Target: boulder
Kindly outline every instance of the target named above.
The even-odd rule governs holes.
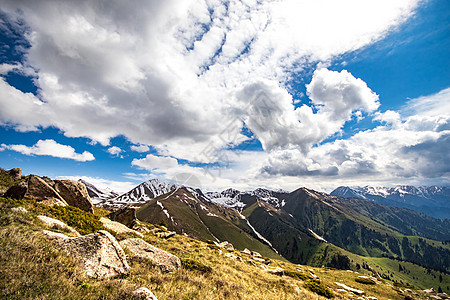
[[[259,258],[263,256],[259,253],[255,251],[252,251],[252,256],[256,257],[260,257]]]
[[[147,288],[143,287],[141,287],[133,292],[132,294],[138,299],[143,300],[158,300],[154,294]]]
[[[169,253],[153,246],[141,239],[137,238],[132,238],[130,239],[126,239],[119,242],[120,245],[125,248],[133,254],[132,258],[137,259],[146,259],[159,268],[164,272],[168,272],[177,270],[181,267],[181,263],[180,259],[176,256]]]
[[[34,175],[30,175],[27,180],[16,185],[12,187],[6,192],[5,196],[10,197],[16,199],[27,199],[39,201],[47,201],[48,203],[52,203],[62,205],[67,205],[67,203],[48,183],[38,176]]]
[[[27,186],[26,182],[21,182],[11,187],[5,192],[4,197],[15,199],[23,199],[27,191]]]
[[[136,208],[125,207],[114,211],[107,216],[111,220],[119,222],[130,228],[133,228],[137,223],[136,212]]]
[[[283,268],[277,267],[272,267],[267,269],[268,272],[273,274],[276,275],[280,276],[284,275],[285,270]]]
[[[348,286],[342,283],[336,282],[334,283],[339,286],[339,287],[348,291],[349,292],[351,292],[357,295],[361,295],[365,294],[365,292],[361,290],[356,289]]]
[[[242,252],[243,253],[249,255],[253,254],[252,253],[249,249],[245,248]]]
[[[100,279],[126,275],[129,273],[129,266],[127,262],[125,253],[115,238],[111,234],[102,230],[95,233],[89,234],[84,236],[71,238],[59,233],[55,233],[50,231],[43,231],[47,236],[53,240],[58,247],[79,261],[80,265],[88,276],[93,278]]]
[[[26,180],[11,187],[6,191],[5,196],[16,199],[26,199],[38,201],[47,205],[59,205],[63,206],[70,205],[81,209],[88,212],[93,213],[93,205],[86,188],[84,184],[76,181],[68,180],[56,180],[54,181],[47,177],[41,177],[34,175],[30,175]]]
[[[40,215],[39,214],[38,219],[46,225],[50,227],[56,227],[67,230],[74,234],[76,236],[80,236],[80,235],[75,229],[70,226],[59,220],[48,217],[46,216]]]
[[[221,243],[217,243],[217,247],[218,246],[226,250],[234,250],[234,246],[230,243],[227,241],[225,241]]]
[[[112,221],[107,218],[101,217],[100,220],[102,223],[104,227],[117,233],[118,234],[134,234],[138,236],[143,237],[143,234],[137,231],[131,229],[121,223],[114,221]]]
[[[160,231],[162,232],[158,232],[154,234],[160,238],[164,238],[166,239],[171,237],[175,235],[177,233],[172,231],[166,231],[168,232]]]
[[[21,179],[22,173],[22,172],[21,168],[14,168],[8,171],[10,176],[11,176],[13,180],[17,180]]]
[[[71,180],[55,180],[54,188],[63,199],[70,205],[81,209],[87,212],[93,213],[93,205],[91,200],[88,194],[86,187],[83,183],[77,181]]]
[[[24,214],[28,212],[24,207],[13,207],[12,206],[11,211],[18,213],[20,213]]]

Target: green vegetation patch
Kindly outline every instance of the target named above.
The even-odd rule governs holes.
[[[197,260],[191,259],[181,259],[182,266],[186,269],[191,270],[195,270],[199,271],[203,273],[210,273],[212,272],[212,268],[208,266],[205,265]]]
[[[92,233],[104,229],[103,224],[99,221],[100,217],[84,211],[78,208],[71,206],[48,206],[35,201],[22,199],[20,200],[0,197],[0,203],[4,210],[12,207],[21,206],[36,214],[43,214],[59,220],[76,229],[81,235]],[[8,221],[2,219],[0,222],[3,225],[7,225]],[[5,219],[6,215],[4,215]]]
[[[319,281],[315,280],[309,280],[305,282],[303,286],[308,289],[317,294],[323,296],[327,298],[333,298],[334,296],[334,294],[331,289],[324,284]]]
[[[302,272],[289,270],[285,270],[284,273],[285,276],[288,276],[294,278],[299,279],[304,281],[312,279],[312,276],[308,274],[306,274]]]
[[[92,233],[97,231],[103,229],[103,225],[100,221],[98,216],[88,213],[78,208],[70,206],[52,206],[52,207],[40,204],[38,204],[39,208],[43,211],[50,216],[62,221],[68,225],[76,228],[81,235]]]
[[[358,277],[354,280],[357,282],[363,284],[371,285],[375,285],[376,284],[375,280],[372,279],[368,277]]]

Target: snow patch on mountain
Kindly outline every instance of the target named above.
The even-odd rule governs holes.
[[[341,186],[332,191],[330,195],[348,198],[360,198],[370,200],[383,205],[403,207],[419,211],[438,218],[450,218],[450,187],[446,186],[422,186],[418,187],[405,185],[399,185],[394,187],[378,187],[374,186],[354,187]]]
[[[322,237],[315,233],[313,230],[309,229],[308,229],[310,232],[315,238],[324,242],[327,243],[327,241]]]
[[[239,200],[241,200],[241,192],[237,190],[233,189],[230,188],[221,192],[209,192],[204,195],[212,202],[216,204],[230,208],[234,208],[241,211],[245,204]]]
[[[94,185],[84,180],[80,179],[78,181],[82,183],[86,186],[87,191],[94,205],[96,205],[104,201],[105,201],[116,198],[119,194],[109,188],[102,189],[97,187]]]

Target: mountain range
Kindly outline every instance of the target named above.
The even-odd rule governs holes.
[[[374,257],[409,261],[418,265],[447,272],[450,271],[450,247],[446,241],[450,241],[450,220],[434,218],[412,210],[396,207],[388,207],[360,197],[347,199],[342,197],[319,192],[305,188],[300,188],[292,192],[257,189],[253,191],[243,192],[233,189],[228,189],[221,192],[210,192],[204,193],[200,190],[153,179],[140,184],[128,192],[116,197],[102,199],[98,205],[108,208],[117,208],[123,206],[135,207],[138,220],[147,222],[166,225],[169,229],[203,241],[229,241],[238,249],[248,248],[259,252],[267,257],[278,258],[282,257],[292,262],[313,265],[326,265],[338,268],[349,268],[361,257]]]
[[[331,195],[347,198],[357,198],[366,199],[382,205],[406,208],[424,213],[435,218],[446,219],[450,219],[450,187],[444,186],[423,186],[419,187],[403,185],[389,188],[385,187],[376,187],[372,186],[356,187],[341,186],[332,191]]]

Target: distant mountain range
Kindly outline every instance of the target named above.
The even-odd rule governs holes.
[[[77,180],[82,183],[86,186],[88,193],[94,205],[98,205],[105,202],[115,198],[119,196],[119,194],[108,188],[104,189],[99,188],[92,184],[88,182],[81,179]]]
[[[382,205],[406,208],[424,213],[435,218],[446,219],[450,219],[450,187],[444,186],[430,186],[426,187],[404,186],[398,186],[389,188],[383,187],[363,186],[365,187],[353,187],[341,186],[332,191],[331,195],[347,198],[360,198],[369,200]]]
[[[262,189],[246,192],[230,189],[219,192],[210,192],[204,193],[200,190],[153,179],[140,184],[128,192],[116,197],[104,198],[97,204],[110,209],[125,206],[135,207],[138,219],[155,224],[164,224],[171,230],[205,241],[212,240],[229,241],[238,249],[248,248],[259,252],[267,257],[283,257],[293,262],[314,265],[327,265],[339,268],[347,268],[351,255],[359,255],[367,257],[388,257],[405,260],[427,267],[446,271],[450,271],[450,247],[446,241],[450,241],[450,220],[439,220],[408,209],[383,206],[369,200],[353,197],[348,199],[303,188],[290,192]]]

